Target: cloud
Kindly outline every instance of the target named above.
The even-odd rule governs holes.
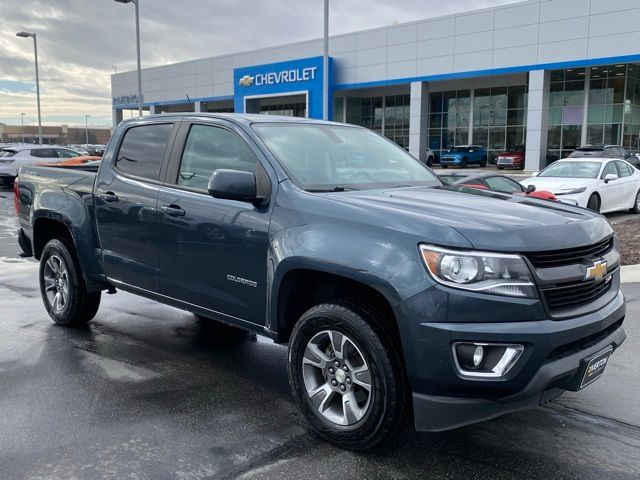
[[[30,89],[34,83],[33,39],[15,37],[15,32],[23,30],[36,32],[38,37],[42,114],[45,122],[56,123],[63,117],[71,124],[83,124],[86,113],[110,126],[111,110],[110,78],[114,65],[118,72],[135,69],[134,6],[106,0],[1,0],[0,15],[3,27],[0,33],[0,71],[2,75],[0,86],[0,120],[18,124],[21,111],[35,117],[35,98]],[[322,37],[322,0],[181,0],[140,0],[142,59],[143,68],[199,58],[249,50]],[[458,0],[446,3],[439,0],[332,0],[330,7],[330,32],[336,34],[508,3],[514,0]]]

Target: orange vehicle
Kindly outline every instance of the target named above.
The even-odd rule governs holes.
[[[55,167],[70,168],[78,170],[97,171],[102,157],[96,156],[79,156],[56,162],[38,163],[34,165],[40,166]]]

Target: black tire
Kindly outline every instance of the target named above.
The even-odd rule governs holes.
[[[468,159],[465,157],[464,159],[463,157],[460,163],[460,168],[467,168],[468,164]]]
[[[640,214],[640,189],[636,194],[634,206],[630,209],[630,211],[631,213]]]
[[[93,319],[97,312],[100,304],[101,292],[88,292],[86,287],[76,255],[75,249],[61,240],[53,239],[46,244],[41,255],[39,277],[42,300],[49,315],[55,323],[67,326],[75,326],[84,324]],[[52,256],[60,260],[67,272],[66,278],[68,297],[61,309],[54,308],[47,296],[47,287],[45,277],[45,272],[47,268],[47,263]]]
[[[589,198],[587,204],[587,208],[596,212],[600,212],[600,199],[598,195],[594,193]]]
[[[3,186],[8,188],[12,187],[15,179],[11,177],[3,177],[2,180],[2,184]]]
[[[396,433],[403,425],[407,418],[408,398],[408,386],[401,356],[401,347],[388,318],[379,309],[348,301],[337,301],[313,307],[302,315],[293,330],[289,347],[289,382],[296,403],[311,425],[312,431],[322,439],[342,448],[357,451],[368,450]],[[369,367],[370,379],[370,393],[368,407],[360,419],[350,425],[339,425],[324,417],[314,405],[308,392],[303,371],[303,360],[308,343],[319,334],[328,330],[338,332],[353,341]],[[338,392],[332,394],[339,405],[341,398]]]
[[[434,160],[433,156],[429,156],[431,157],[428,157],[426,164],[428,167],[432,167],[433,165],[433,160]]]
[[[481,157],[480,164],[478,165],[483,168],[487,166],[487,158],[488,157],[485,156]]]
[[[448,165],[441,165],[441,168],[446,169],[448,168]]]
[[[499,170],[503,170],[504,168],[505,167],[497,166],[498,171]]]

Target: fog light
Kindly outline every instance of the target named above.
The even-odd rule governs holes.
[[[475,368],[479,367],[482,362],[484,358],[484,350],[482,345],[478,345],[475,350],[473,358],[473,364]]]
[[[524,349],[523,345],[515,344],[499,344],[487,343],[455,342],[453,346],[454,363],[459,373],[466,376],[495,378],[502,377],[510,371],[519,359]]]

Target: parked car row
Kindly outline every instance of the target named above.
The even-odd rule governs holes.
[[[53,145],[16,144],[0,148],[0,179],[5,186],[11,185],[18,174],[20,167],[28,165],[56,162],[80,156],[78,151],[59,146]]]
[[[470,165],[487,166],[487,152],[485,147],[474,145],[466,146],[456,146],[445,151],[439,161],[443,169],[453,165],[464,169]],[[615,145],[587,145],[576,149],[570,154],[568,158],[583,158],[587,157],[614,158],[625,160],[636,168],[640,170],[640,154],[632,154],[622,147]],[[509,147],[503,152],[496,155],[496,166],[499,170],[506,169],[524,169],[526,145],[515,145]],[[431,167],[438,159],[438,155],[429,147],[425,156],[427,166]],[[547,164],[551,164],[550,157],[547,153]]]

